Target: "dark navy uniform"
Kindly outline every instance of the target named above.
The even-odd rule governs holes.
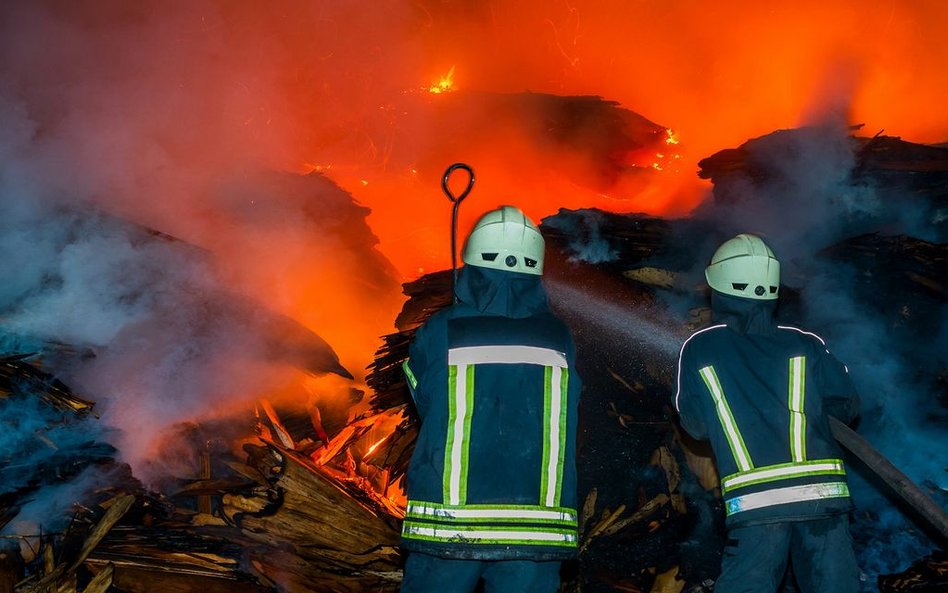
[[[407,508],[401,546],[410,552],[402,591],[471,591],[481,577],[489,591],[555,591],[559,584],[559,561],[575,556],[577,544],[575,440],[580,382],[575,370],[575,349],[567,327],[550,312],[540,276],[467,266],[461,270],[456,291],[461,302],[436,314],[417,331],[404,367],[422,423],[406,479]]]
[[[820,337],[797,328],[778,326],[772,321],[775,301],[756,301],[712,292],[712,306],[717,324],[692,334],[681,350],[675,403],[684,429],[696,439],[710,440],[721,481],[729,539],[715,593],[776,591],[790,556],[798,582],[805,593],[857,591],[858,575],[849,534],[847,513],[851,507],[844,464],[826,419],[829,414],[849,423],[857,414],[858,398],[846,369],[828,350]]]

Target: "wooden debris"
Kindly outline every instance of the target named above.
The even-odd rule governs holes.
[[[0,591],[4,592],[13,591],[15,584],[21,580],[23,567],[23,559],[17,546],[11,545],[7,542],[0,540]]]
[[[585,533],[591,519],[595,513],[596,503],[598,495],[598,491],[596,488],[592,488],[586,497],[579,519],[579,533],[585,537]]]
[[[109,563],[97,573],[83,590],[83,593],[107,593],[113,583],[113,579],[115,571],[113,563]]]
[[[667,571],[657,574],[649,593],[680,593],[684,588],[687,582],[678,578],[679,567],[675,566]]]
[[[579,549],[579,553],[582,554],[593,540],[598,536],[605,533],[618,519],[621,514],[625,511],[625,505],[621,505],[613,511],[607,508],[603,510],[599,520],[589,531],[589,532],[584,538]]]
[[[618,517],[612,518],[611,522],[600,531],[601,535],[606,536],[616,534],[631,525],[642,521],[651,515],[662,506],[668,503],[671,498],[665,494],[659,494],[650,500],[637,510],[631,516],[618,520]],[[620,507],[623,511],[625,507]]]
[[[942,551],[934,551],[934,553],[914,563],[906,570],[898,574],[879,575],[878,580],[879,593],[941,593],[948,590],[948,552]]]
[[[0,357],[0,398],[8,396],[15,390],[14,384],[20,385],[18,390],[37,394],[43,401],[60,410],[81,413],[88,413],[92,411],[94,403],[75,394],[64,384],[53,376],[41,370],[27,361],[35,354],[29,353]]]
[[[72,577],[75,571],[85,560],[117,522],[128,512],[135,500],[134,496],[125,494],[114,498],[102,517],[92,529],[80,548],[78,553],[74,559],[62,561],[44,576],[38,580],[28,579],[16,585],[15,593],[41,593],[58,582]]]
[[[106,512],[66,558],[55,559],[51,545],[43,549],[49,559],[46,575],[32,575],[18,585],[18,591],[74,591],[79,564],[94,575],[86,591],[111,587],[127,592],[231,592],[395,591],[401,579],[397,529],[403,508],[390,496],[398,491],[417,432],[401,366],[415,329],[432,313],[450,304],[450,270],[423,277],[402,287],[409,298],[397,320],[398,332],[385,337],[368,376],[373,412],[342,426],[327,415],[326,426],[318,406],[289,411],[274,401],[261,400],[259,411],[265,445],[246,446],[248,461],[217,460],[236,475],[211,477],[209,457],[202,457],[200,478],[183,484],[176,496],[199,497],[198,512],[180,509],[160,520],[143,513],[138,525],[115,525],[116,517],[130,514],[122,496],[102,504]],[[714,500],[718,482],[712,459],[675,432],[670,404],[675,355],[649,346],[646,335],[610,342],[575,311],[557,310],[577,336],[584,387],[582,416],[586,422],[578,469],[582,483],[588,486],[580,514],[582,575],[568,590],[592,590],[606,582],[615,591],[673,592],[710,590],[708,570],[687,573],[691,583],[679,579],[677,543],[697,535],[681,494],[682,483],[697,481],[710,492],[703,500]],[[706,254],[700,241],[681,241],[678,237],[710,235],[700,221],[668,221],[641,215],[622,215],[584,210],[562,211],[542,224],[549,248],[547,279],[610,303],[639,307],[643,318],[605,321],[633,325],[648,320],[651,332],[667,330],[671,342],[709,320],[707,307],[692,307],[689,317],[662,309],[661,291],[677,291],[676,298],[694,296],[693,268]],[[927,306],[938,312],[948,294],[945,246],[904,237],[864,235],[827,249],[819,256],[853,265],[859,278],[876,287],[882,277],[900,295],[895,309],[888,301],[877,304],[902,322],[926,318]],[[856,174],[891,180],[910,172],[921,188],[942,178],[941,152],[905,146],[882,137],[862,144]],[[269,335],[268,356],[290,361],[311,373],[333,372],[347,377],[331,349],[305,328],[283,319]],[[78,413],[91,409],[91,403],[75,396],[26,357],[0,358],[0,398],[7,396],[4,385],[33,376],[46,403]],[[767,176],[743,152],[718,155],[719,180],[732,174]],[[901,580],[885,591],[922,593],[924,584],[939,581],[939,559],[934,572]],[[383,414],[397,414],[401,418],[389,434],[370,436]],[[513,112],[551,99],[533,97],[519,102],[500,98]],[[0,499],[0,525],[16,513],[14,504]],[[233,318],[260,305],[240,302],[228,311]],[[556,103],[600,109],[587,97]],[[598,112],[605,119],[615,116],[615,105]],[[255,313],[257,321],[268,326],[270,313]],[[582,127],[581,117],[567,126],[569,134]],[[208,497],[220,497],[217,518]],[[617,559],[595,555],[614,548]],[[927,196],[938,202],[944,187]],[[0,580],[11,572],[0,563]],[[874,300],[873,290],[856,296]]]
[[[886,236],[878,233],[870,233],[851,238],[823,250],[822,255],[834,261],[845,262],[857,271],[855,278],[865,297],[873,306],[886,313],[896,327],[902,326],[915,330],[931,328],[929,321],[931,315],[948,300],[948,243],[937,244],[903,235]]]
[[[672,493],[670,499],[673,509],[680,514],[686,514],[687,511],[683,497],[677,492],[681,479],[680,467],[677,461],[670,451],[666,446],[662,446],[654,451],[650,463],[661,468],[665,474],[668,488],[668,492]]]
[[[267,398],[258,399],[258,404],[265,413],[270,425],[275,433],[282,446],[288,449],[295,449],[295,444],[288,430],[283,425],[277,413]]]
[[[255,557],[257,569],[268,579],[279,584],[288,591],[303,591],[314,582],[331,582],[341,590],[366,590],[391,591],[397,589],[400,578],[397,546],[399,539],[398,522],[379,501],[366,492],[331,477],[310,459],[295,452],[272,445],[268,448],[257,448],[251,462],[261,474],[268,476],[269,498],[229,495],[224,497],[224,514],[249,538],[268,546],[269,552]]]
[[[686,289],[680,274],[663,269],[651,266],[644,266],[623,272],[626,277],[641,283],[659,288],[682,290]]]

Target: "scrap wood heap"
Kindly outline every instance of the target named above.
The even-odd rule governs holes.
[[[377,448],[359,462],[377,469],[371,480],[355,474],[350,446],[376,422],[378,414],[357,419],[314,448],[294,430],[300,452],[264,437],[257,445],[245,445],[246,459],[216,459],[215,468],[225,463],[231,471],[177,481],[177,490],[167,497],[148,492],[131,474],[128,467],[115,461],[116,449],[93,440],[46,456],[43,463],[25,469],[9,451],[0,461],[3,488],[0,492],[0,527],[9,526],[0,542],[0,589],[19,593],[55,591],[116,592],[162,591],[261,592],[397,590],[400,576],[397,542],[400,507],[382,494],[389,480],[383,464],[389,455],[398,455],[397,430],[387,437],[388,451]],[[86,420],[95,404],[29,362],[37,357],[14,355],[0,361],[0,406],[31,400],[48,414],[50,438],[37,431],[32,447],[56,448],[54,431],[66,423]],[[56,484],[70,480],[92,465],[105,468],[108,484],[84,495],[56,511],[71,519],[62,531],[48,531],[42,524],[22,523],[21,510]],[[276,405],[260,424],[285,430]],[[310,427],[310,436],[316,439],[318,423]],[[396,422],[398,417],[388,413],[387,422]],[[21,419],[6,416],[3,421],[16,422]]]
[[[880,575],[878,582],[880,593],[937,593],[948,589],[948,552],[940,550],[914,563],[906,570],[899,574]]]
[[[65,531],[0,540],[17,546],[0,546],[0,584],[19,591],[149,592],[154,591],[262,592],[397,590],[401,575],[397,546],[401,507],[396,498],[418,430],[400,366],[415,330],[430,314],[450,304],[451,272],[442,270],[405,285],[406,302],[392,335],[386,336],[368,375],[371,411],[341,423],[320,416],[320,409],[297,409],[280,402],[260,400],[256,412],[260,440],[243,446],[243,457],[215,459],[215,473],[202,466],[168,498],[148,492],[126,471],[115,473],[115,483],[67,510],[75,517]],[[565,590],[589,593],[619,591],[694,593],[711,590],[723,542],[718,481],[708,451],[679,432],[670,405],[678,345],[689,333],[709,320],[700,265],[715,244],[726,238],[711,217],[673,220],[588,210],[563,210],[540,225],[549,245],[546,277],[553,309],[568,323],[577,341],[579,373],[584,383],[579,434],[580,558],[568,567]],[[845,266],[858,288],[853,299],[873,310],[897,336],[937,336],[948,287],[948,246],[933,240],[875,231],[850,235],[827,246],[812,257]],[[906,143],[881,137],[865,143],[857,165],[861,175],[886,180],[886,187],[914,187],[917,198],[938,209],[944,196],[930,183],[941,172],[940,153],[923,150],[901,163],[896,157]],[[0,360],[0,402],[31,396],[56,413],[51,423],[90,415],[93,405],[40,368],[38,358],[13,353]],[[0,526],[12,525],[24,504],[68,468],[114,463],[115,450],[100,443],[90,443],[53,463],[31,469],[31,478],[0,492]],[[927,593],[942,585],[945,558],[937,552],[900,574],[879,577],[883,593]],[[720,187],[747,173],[746,146],[744,154],[718,153],[714,170],[716,200],[738,196]],[[780,315],[799,316],[804,296],[786,289]],[[926,376],[936,394],[948,375],[943,361]],[[16,461],[0,452],[0,474],[11,471]],[[920,343],[897,339],[903,355],[910,356]],[[368,438],[375,424],[385,422],[393,429]],[[34,446],[46,446],[39,432]]]
[[[713,461],[706,446],[692,441],[676,427],[670,406],[678,348],[685,337],[711,319],[702,273],[704,260],[729,235],[714,215],[713,211],[687,219],[667,220],[641,215],[622,215],[593,210],[564,210],[543,220],[540,228],[547,240],[546,280],[552,307],[569,326],[577,341],[579,373],[584,381],[579,440],[579,472],[581,501],[581,556],[567,585],[572,591],[709,591],[717,573],[723,541],[723,514]],[[862,226],[811,256],[846,270],[843,278],[855,278],[855,301],[873,309],[894,330],[898,347],[909,357],[920,345],[912,336],[937,337],[948,287],[948,245],[891,232],[884,209],[859,221]],[[905,190],[925,206],[933,236],[942,232],[945,183],[931,180],[948,172],[944,148],[913,145],[894,138],[856,139],[858,150],[852,184],[879,182],[878,191],[896,204]],[[450,271],[427,275],[403,287],[407,298],[396,334],[388,335],[369,376],[378,408],[409,404],[400,367],[415,329],[432,313],[450,304]],[[729,192],[728,184],[776,177],[771,169],[747,172],[757,165],[748,161],[747,146],[738,151],[724,151],[703,162],[703,176],[714,177],[717,203],[747,199],[747,193]],[[779,313],[781,320],[797,322],[805,314],[805,294],[785,285]],[[948,373],[942,361],[921,383],[937,394]],[[656,335],[675,343],[675,351],[663,347]],[[686,303],[686,309],[671,310],[667,302]],[[412,439],[414,418],[410,417],[406,432]],[[785,131],[781,141],[803,132]]]

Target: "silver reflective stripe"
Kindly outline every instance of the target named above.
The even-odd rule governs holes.
[[[449,366],[449,408],[448,431],[445,455],[444,482],[444,498],[449,504],[456,505],[462,504],[466,501],[469,445],[473,407],[473,368],[466,365],[453,366]]]
[[[848,497],[849,493],[848,486],[843,482],[829,482],[816,484],[793,486],[743,495],[726,501],[727,514],[730,515],[735,513],[773,506],[798,502],[835,498]]]
[[[482,346],[453,348],[448,351],[448,365],[504,364],[531,364],[564,368],[567,367],[566,354],[552,349],[537,347],[513,345],[490,345]]]
[[[757,468],[748,472],[742,472],[725,477],[721,481],[722,491],[726,492],[742,486],[759,483],[764,483],[781,479],[827,474],[846,475],[842,460],[831,460],[808,461],[801,464],[793,463]]]
[[[805,383],[805,356],[798,356],[790,359],[789,366],[789,399],[788,404],[790,415],[790,439],[791,457],[794,462],[802,462],[806,460],[806,443],[805,439],[806,429],[806,417],[804,411]]]
[[[560,502],[562,474],[565,454],[565,431],[566,409],[563,403],[568,375],[568,370],[554,366],[545,369],[544,388],[544,436],[540,500],[541,504],[550,507],[558,506]]]
[[[732,413],[730,409],[713,366],[700,368],[699,373],[703,379],[714,400],[718,416],[739,471],[750,471],[754,466]]]
[[[479,505],[467,507],[453,508],[410,501],[405,512],[412,516],[452,519],[474,520],[479,519],[550,521],[564,521],[575,522],[577,517],[575,512],[567,509],[554,510],[533,506],[501,506]]]
[[[819,342],[825,346],[825,341],[821,337],[814,333],[803,330],[802,329],[790,326],[784,326],[778,325],[777,327],[780,329],[796,331],[796,332],[816,338]]]
[[[681,350],[680,348],[677,376],[677,388],[675,398],[675,406],[677,411],[681,412],[680,403],[682,376],[682,360],[686,346],[694,337],[702,333],[712,330],[726,327],[726,324],[719,324],[698,331],[691,335],[682,345]]]
[[[402,533],[407,536],[419,536],[437,541],[462,541],[466,543],[519,543],[523,544],[538,543],[574,543],[578,540],[576,533],[566,530],[522,530],[514,528],[501,528],[491,527],[459,529],[461,528],[421,525],[406,522]]]

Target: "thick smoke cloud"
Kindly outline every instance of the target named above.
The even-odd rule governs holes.
[[[940,30],[947,8],[933,2],[800,2],[782,7],[728,0],[713,7],[694,2],[447,2],[302,2],[264,3],[197,1],[144,1],[7,2],[0,6],[0,269],[0,320],[19,350],[53,340],[79,344],[97,354],[63,370],[101,404],[109,420],[137,437],[118,447],[138,465],[160,427],[286,381],[284,372],[272,377],[271,349],[231,322],[242,316],[222,305],[233,293],[291,317],[328,339],[346,367],[358,374],[397,310],[397,286],[365,223],[366,210],[354,208],[340,188],[321,178],[302,184],[260,175],[259,170],[322,170],[386,218],[373,227],[393,252],[408,244],[425,253],[445,253],[446,222],[436,188],[444,162],[414,177],[408,166],[416,158],[393,139],[415,137],[420,160],[435,164],[442,155],[423,153],[452,131],[449,118],[436,130],[416,112],[406,113],[404,98],[455,66],[459,87],[487,91],[602,95],[679,130],[693,152],[680,172],[688,184],[696,158],[774,129],[804,123],[859,123],[921,141],[942,141],[948,131],[943,109],[945,48]],[[768,188],[786,200],[732,218],[766,231],[789,262],[812,256],[876,206],[872,190],[846,184],[852,157],[842,133],[826,127],[799,146],[776,145],[759,156],[785,170],[786,187]],[[892,417],[906,418],[892,401],[918,402],[929,394],[921,388],[898,394],[871,389],[873,373],[859,361],[892,360],[854,332],[838,331],[814,309],[810,322],[826,328],[860,383]],[[532,201],[535,217],[555,210],[552,198],[580,191],[568,184],[552,189],[542,171],[510,171],[489,201]],[[829,282],[794,283],[811,303],[850,303],[851,287]],[[600,202],[615,210],[679,211],[695,202]],[[878,327],[856,303],[833,311],[851,327]],[[166,232],[187,244],[148,239],[116,219]],[[882,377],[888,386],[911,375],[911,366],[898,357]],[[800,265],[800,277],[818,278],[826,271]],[[921,228],[917,217],[903,221],[906,228]],[[935,479],[923,467],[913,478]],[[526,149],[516,137],[505,148]]]
[[[346,191],[322,176],[279,172],[296,163],[300,138],[314,132],[288,117],[283,95],[294,56],[279,37],[284,19],[298,43],[302,30],[290,15],[271,13],[267,34],[258,34],[250,15],[212,3],[6,3],[0,10],[0,273],[0,327],[5,352],[42,352],[44,367],[95,403],[99,419],[47,413],[30,392],[3,400],[5,466],[54,464],[64,451],[86,451],[80,444],[100,442],[102,455],[130,462],[137,477],[150,481],[166,474],[192,475],[196,469],[166,455],[161,441],[177,423],[237,414],[261,394],[307,399],[306,374],[336,371],[334,351],[359,380],[380,335],[388,331],[399,301],[394,269],[375,248],[377,241],[365,222],[370,210],[356,204]],[[41,520],[48,529],[78,496],[108,478],[92,467],[56,489],[46,489],[8,530]],[[340,34],[316,43],[307,57],[351,49],[350,63],[358,64],[361,45]],[[352,95],[325,88],[298,100],[331,112],[352,99]],[[5,472],[0,493],[23,488]],[[292,68],[298,77],[309,77],[315,62]],[[319,8],[298,8],[314,20]],[[37,437],[44,425],[63,425]],[[343,10],[324,19],[349,19]],[[326,85],[310,77],[312,90]]]
[[[825,249],[863,233],[880,232],[928,238],[937,236],[936,223],[930,212],[910,196],[888,190],[884,193],[870,182],[852,178],[856,147],[845,128],[820,126],[768,136],[750,147],[749,164],[770,174],[768,180],[729,179],[725,202],[710,201],[695,213],[719,231],[722,239],[739,232],[755,232],[764,236],[781,259],[783,284],[800,295],[803,316],[792,320],[823,336],[834,354],[847,364],[862,399],[862,418],[858,431],[906,474],[944,504],[948,494],[943,457],[929,454],[944,447],[945,408],[937,399],[937,376],[947,368],[945,335],[948,306],[943,301],[925,312],[926,319],[911,322],[929,329],[925,336],[892,324],[896,312],[875,307],[865,291],[891,291],[883,279],[900,272],[893,268],[872,271],[879,280],[867,286],[853,266],[826,256]],[[875,575],[904,570],[910,562],[929,552],[934,545],[912,521],[911,512],[855,461],[850,465],[856,512],[854,528],[861,569],[869,576],[865,590],[875,590]],[[696,262],[695,276],[706,262]]]
[[[943,231],[937,213],[916,194],[874,184],[869,176],[855,177],[858,144],[838,118],[842,97],[827,98],[828,111],[806,122],[816,125],[778,132],[746,143],[745,168],[719,180],[712,195],[686,220],[677,221],[676,242],[653,264],[683,274],[682,287],[702,284],[703,270],[717,245],[741,231],[761,234],[780,258],[784,301],[780,321],[807,328],[825,338],[831,351],[847,365],[863,401],[858,431],[942,506],[948,499],[943,449],[948,416],[938,377],[948,369],[948,305],[937,297],[912,291],[906,271],[911,269],[911,252],[890,257],[862,258],[855,265],[841,255],[856,248],[838,246],[864,234],[899,235],[936,240]],[[901,571],[935,547],[910,510],[857,460],[850,458],[850,481],[857,510],[853,529],[866,591],[876,591],[876,576]],[[677,349],[661,348],[661,342],[682,343],[671,331],[651,328],[655,314],[630,308],[613,312],[593,294],[574,299],[555,286],[551,292],[565,306],[595,322],[586,309],[601,310],[618,330],[634,325],[651,337],[633,341],[651,344],[651,351],[665,352],[670,362],[676,359]],[[599,232],[600,222],[593,213],[548,220],[543,222],[571,236],[569,247],[578,260],[599,264],[614,261],[618,253]],[[660,298],[680,318],[687,318],[690,308],[709,305],[689,292],[659,291]],[[880,243],[883,255],[899,243]],[[693,260],[682,262],[684,253],[693,253]]]

